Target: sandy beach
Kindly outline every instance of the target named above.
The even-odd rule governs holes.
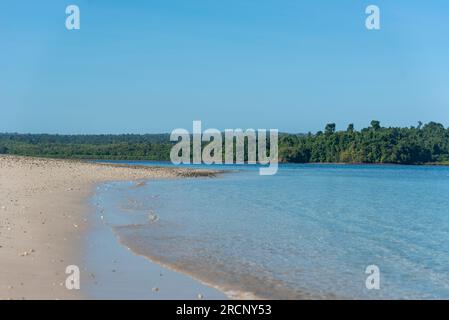
[[[98,184],[109,181],[204,176],[213,176],[215,171],[166,168],[150,168],[91,163],[80,161],[47,159],[12,156],[0,156],[0,299],[75,299],[86,298],[79,290],[66,290],[65,283],[66,276],[65,271],[67,266],[81,260],[83,242],[89,227],[92,209],[89,205],[88,200]]]

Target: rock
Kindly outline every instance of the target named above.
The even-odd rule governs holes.
[[[198,299],[201,300],[205,297],[201,294],[198,294]]]
[[[151,290],[154,292],[159,292],[159,288],[157,287],[155,287]]]
[[[150,213],[148,216],[148,219],[150,223],[153,223],[158,221],[159,217],[154,213]]]

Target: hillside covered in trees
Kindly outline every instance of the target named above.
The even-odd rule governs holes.
[[[449,129],[440,124],[433,122],[424,125],[420,123],[415,127],[399,128],[395,127],[385,128],[377,121],[372,121],[370,126],[357,132],[351,124],[343,131],[336,131],[336,124],[327,124],[325,129],[314,134],[279,134],[279,158],[281,162],[308,163],[381,163],[404,164],[449,163]],[[0,137],[0,154],[9,154],[58,158],[136,160],[169,160],[170,150],[174,143],[169,141],[169,134],[123,135],[63,135],[2,133]]]

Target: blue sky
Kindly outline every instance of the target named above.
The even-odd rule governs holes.
[[[275,128],[290,132],[320,131],[328,121],[337,123],[337,129],[344,129],[351,121],[358,128],[368,125],[371,119],[380,120],[384,125],[403,126],[414,125],[419,121],[437,121],[449,126],[449,1],[379,0],[362,1],[352,0],[331,1],[327,0],[201,0],[115,1],[97,0],[45,1],[1,0],[0,8],[0,132],[95,133],[139,133],[168,132],[177,127],[191,129],[193,120],[203,120],[203,127],[226,128]],[[365,27],[365,8],[372,3],[381,8],[381,31],[368,31]],[[65,7],[71,4],[79,5],[81,13],[81,30],[69,31],[65,29]]]

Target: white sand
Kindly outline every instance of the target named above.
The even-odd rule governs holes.
[[[65,269],[74,259],[82,254],[81,249],[89,222],[89,210],[88,201],[96,184],[107,181],[161,178],[170,178],[182,176],[213,175],[212,171],[171,168],[149,168],[90,163],[79,161],[44,159],[0,155],[0,299],[75,299],[84,298],[79,291],[65,289]]]

